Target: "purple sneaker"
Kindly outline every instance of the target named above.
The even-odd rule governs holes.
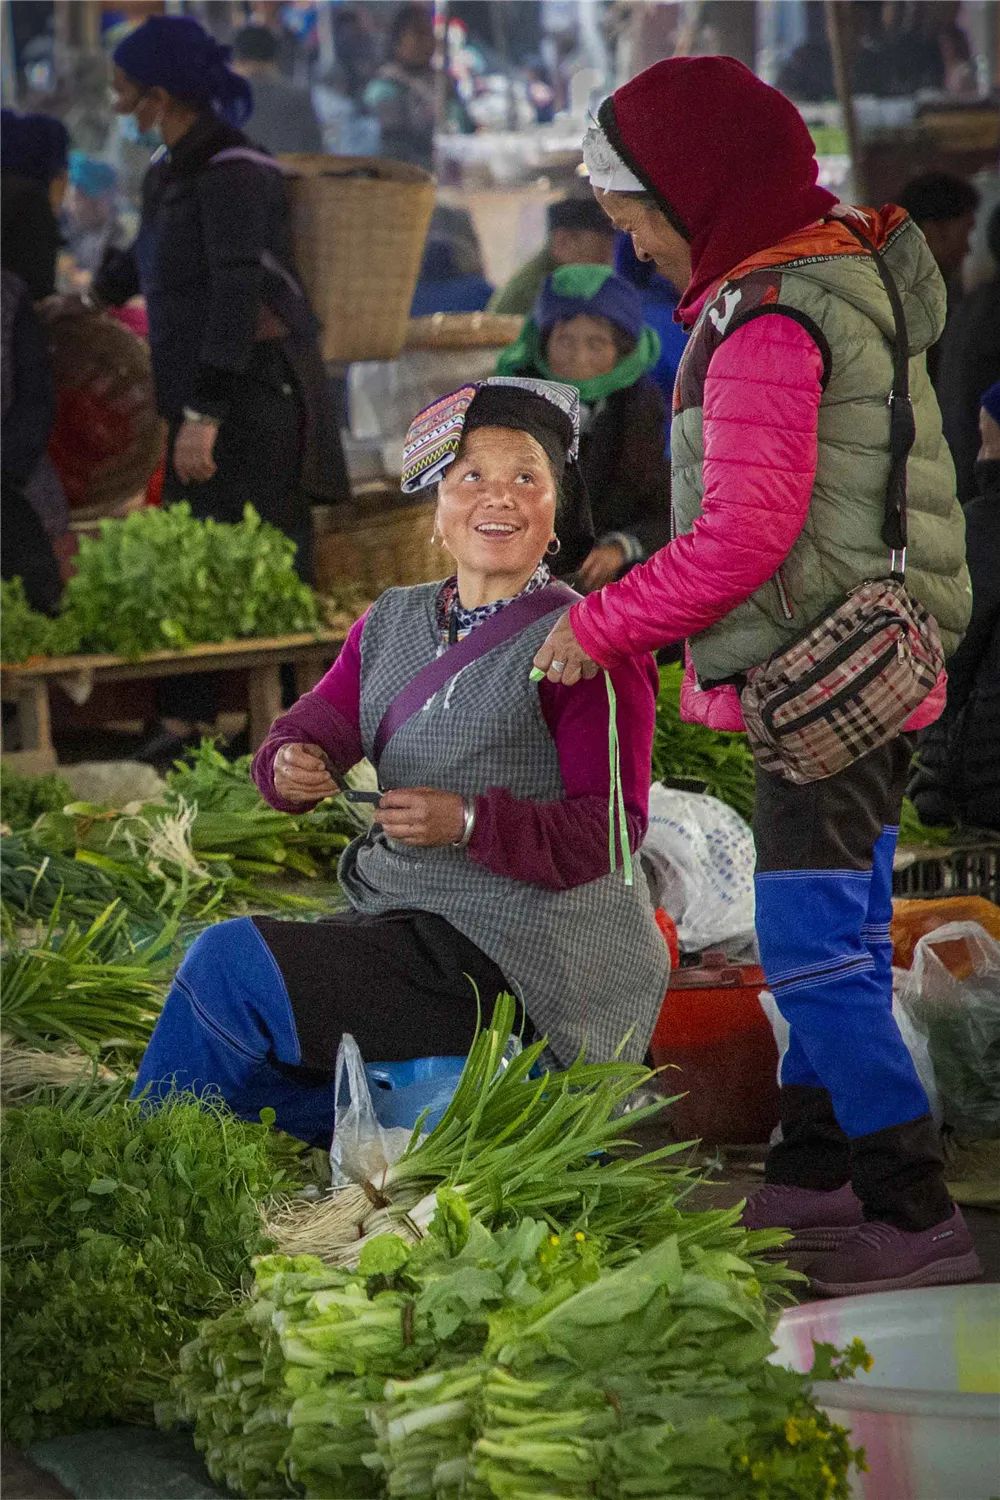
[[[746,1229],[785,1228],[793,1232],[793,1238],[776,1254],[834,1250],[864,1223],[861,1204],[849,1183],[832,1191],[815,1190],[786,1185],[765,1185],[750,1197],[740,1220]]]
[[[911,1289],[970,1281],[982,1274],[982,1267],[960,1209],[956,1206],[948,1219],[923,1231],[906,1231],[882,1222],[868,1222],[835,1250],[811,1261],[806,1270],[813,1291],[824,1296],[840,1296]]]

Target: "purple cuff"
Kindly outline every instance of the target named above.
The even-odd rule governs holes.
[[[252,778],[265,801],[276,810],[292,813],[308,811],[319,803],[290,803],[281,798],[275,789],[274,772],[275,759],[279,749],[288,744],[318,744],[329,757],[335,778],[340,777],[363,757],[359,728],[348,721],[341,713],[314,691],[302,696],[289,711],[274,721],[266,739],[255,754],[251,769]]]

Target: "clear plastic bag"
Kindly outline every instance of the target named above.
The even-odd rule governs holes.
[[[338,1049],[335,1074],[335,1125],[330,1157],[332,1184],[333,1188],[367,1182],[379,1187],[389,1166],[399,1159],[411,1138],[412,1130],[400,1127],[384,1128],[377,1118],[361,1053],[353,1036],[345,1033]]]
[[[917,1029],[926,1037],[940,1095],[944,1122],[963,1135],[980,1138],[1000,1137],[1000,943],[975,922],[948,923],[919,939],[910,970],[895,970],[896,996]],[[946,962],[940,949],[949,954]]]
[[[749,825],[728,805],[711,796],[667,788],[656,782],[650,789],[648,829],[641,855],[654,889],[654,904],[662,907],[675,921],[681,951],[690,952],[752,939],[754,928],[754,843]]]

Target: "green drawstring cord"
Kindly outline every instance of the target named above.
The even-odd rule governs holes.
[[[604,673],[609,710],[608,731],[609,755],[609,860],[611,873],[617,868],[616,849],[616,827],[621,850],[623,874],[626,886],[631,887],[634,883],[632,855],[630,848],[621,774],[619,737],[617,727],[617,703],[615,691],[610,673],[606,669]]]
[[[616,695],[610,673],[604,670],[609,712],[608,731],[609,759],[609,856],[610,872],[614,872],[617,868],[616,833],[621,850],[623,872],[626,886],[632,887],[634,883],[633,864],[628,835],[628,829],[621,775],[619,738],[617,727],[617,704]],[[530,682],[540,682],[546,674],[534,667],[529,674]]]

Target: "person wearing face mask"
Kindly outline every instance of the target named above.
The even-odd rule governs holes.
[[[598,588],[657,550],[668,540],[670,481],[665,452],[666,412],[661,394],[649,376],[661,352],[658,335],[644,324],[639,293],[607,266],[573,265],[557,269],[547,280],[518,340],[501,355],[496,369],[502,374],[536,375],[567,382],[578,390],[581,402],[580,466],[591,500],[598,540],[579,570],[577,583],[585,590]]]
[[[346,849],[338,873],[350,910],[314,924],[244,918],[219,924],[200,936],[183,962],[139,1070],[135,1091],[156,1100],[172,1087],[217,1088],[236,1112],[254,1120],[265,1103],[275,1108],[279,1128],[328,1144],[334,1116],[333,1074],[340,1037],[350,1031],[368,1062],[464,1054],[476,1032],[477,1000],[488,1020],[499,991],[513,992],[559,1062],[643,1057],[665,988],[670,961],[641,876],[631,882],[631,856],[645,836],[657,676],[651,657],[628,661],[611,673],[623,736],[613,859],[609,856],[609,797],[616,781],[609,759],[609,695],[602,680],[573,691],[529,679],[530,661],[553,611],[577,595],[549,575],[550,559],[564,551],[572,567],[588,553],[594,536],[577,468],[578,398],[571,386],[529,379],[493,379],[443,396],[413,421],[404,450],[404,490],[438,486],[437,529],[456,571],[444,581],[387,590],[353,629],[327,677],[276,721],[253,763],[253,779],[271,806],[302,815],[339,790],[345,773],[365,755],[377,766],[382,791],[371,830]]]
[[[775,717],[787,701],[811,744],[837,742],[829,763],[788,762],[755,733],[756,929],[762,969],[790,1031],[781,1069],[781,1139],[768,1153],[763,1186],[743,1214],[748,1227],[788,1227],[817,1294],[842,1295],[964,1281],[981,1272],[972,1238],[945,1185],[940,1139],[922,1086],[892,1014],[892,866],[913,730],[926,728],[944,709],[946,677],[939,660],[955,652],[972,612],[963,518],[924,354],[944,327],[946,288],[924,237],[902,208],[849,209],[820,187],[814,143],[794,105],[732,58],[702,57],[660,61],[605,99],[583,148],[597,202],[682,294],[677,312],[691,333],[678,373],[671,435],[673,539],[648,561],[569,608],[535,657],[535,667],[565,685],[640,653],[686,639],[691,663],[680,705],[685,717],[731,732],[745,729],[744,703],[760,669],[790,672],[782,699],[775,688],[768,706]],[[898,626],[872,668],[835,669],[876,626],[870,611],[843,651],[844,616],[861,585],[877,580],[884,596],[904,566],[907,595],[926,613],[927,666],[898,697],[885,677],[905,641]],[[816,679],[826,691],[806,709],[803,694]],[[875,708],[860,690],[873,682],[885,693]]]
[[[187,500],[196,516],[238,523],[247,504],[296,541],[299,570],[311,574],[311,503],[345,498],[348,488],[340,441],[317,341],[318,325],[294,271],[288,186],[279,164],[257,149],[240,128],[252,114],[252,86],[228,67],[228,54],[194,18],[154,16],[124,38],[113,52],[115,109],[134,118],[141,131],[157,130],[163,141],[145,177],[139,236],[127,251],[110,251],[95,277],[89,298],[94,305],[120,305],[140,293],[145,297],[157,406],[168,424],[168,459],[163,503]],[[146,748],[151,758],[163,739],[161,758],[177,751],[173,740],[214,719],[214,684],[201,678],[169,683],[163,696],[164,733]]]
[[[965,507],[967,556],[973,591],[973,613],[966,635],[949,664],[946,712],[921,735],[908,792],[925,824],[960,824],[1000,832],[1000,381],[983,393],[980,412],[981,447],[974,471],[979,494]]]

